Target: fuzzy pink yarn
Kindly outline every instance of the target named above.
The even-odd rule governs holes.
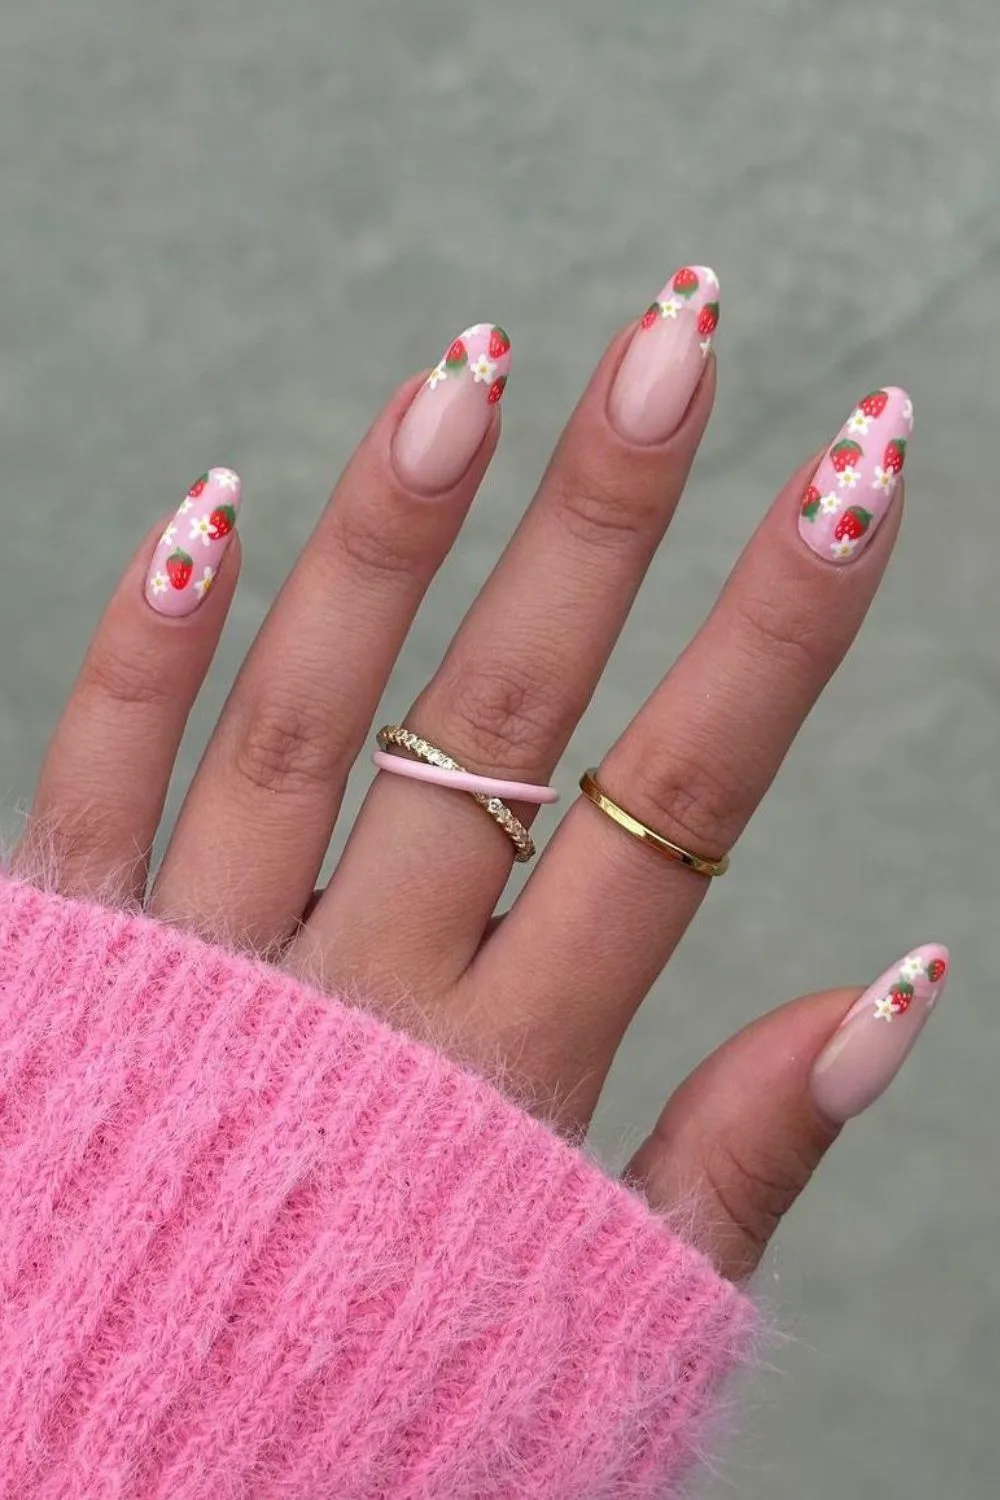
[[[148,919],[58,897],[0,875],[0,1495],[6,1499],[367,1500],[665,1498],[694,1457],[721,1380],[747,1343],[754,1321],[750,1303],[631,1192],[479,1076],[368,1014],[306,988],[280,972]]]

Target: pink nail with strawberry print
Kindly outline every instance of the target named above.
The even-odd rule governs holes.
[[[859,403],[822,460],[801,502],[798,529],[805,543],[824,560],[838,564],[850,562],[866,548],[891,505],[904,465],[913,424],[913,405],[905,389],[886,387],[869,392]]]
[[[145,597],[152,608],[161,615],[177,618],[192,614],[205,599],[213,586],[223,557],[232,539],[241,500],[241,484],[238,476],[229,468],[213,468],[199,478],[191,488],[160,539],[153,557],[145,584]]]
[[[499,325],[481,323],[467,329],[454,339],[432,370],[401,421],[393,443],[393,460],[398,474],[409,487],[430,495],[445,491],[462,478],[496,418],[495,411],[505,392],[511,364],[511,341]]]
[[[834,1123],[842,1123],[861,1112],[878,1098],[899,1071],[943,992],[950,965],[948,949],[938,944],[926,944],[914,950],[888,970],[857,1000],[815,1063],[811,1075],[811,1092],[818,1111]]]
[[[608,407],[611,423],[625,440],[641,446],[664,442],[677,430],[700,382],[719,319],[719,280],[712,269],[704,266],[685,266],[677,270],[644,314],[623,359],[610,393]]]

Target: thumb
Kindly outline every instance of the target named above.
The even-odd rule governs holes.
[[[868,990],[839,989],[798,999],[750,1024],[709,1057],[673,1094],[651,1134],[627,1166],[625,1177],[645,1194],[652,1207],[675,1218],[683,1212],[686,1235],[706,1251],[725,1277],[738,1281],[753,1272],[780,1220],[799,1196],[844,1123],[876,1100],[900,1069],[944,987],[949,964],[948,949],[934,943],[917,948],[885,972]]]

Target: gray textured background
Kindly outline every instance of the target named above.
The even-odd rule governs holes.
[[[940,938],[954,950],[953,987],[891,1095],[850,1128],[781,1238],[761,1285],[793,1340],[753,1389],[743,1437],[703,1493],[759,1500],[932,1500],[995,1495],[1000,1467],[1000,1351],[996,937],[1000,719],[995,562],[1000,535],[991,449],[1000,414],[1000,205],[997,150],[1000,50],[995,0],[739,0],[683,5],[677,0],[461,0],[87,0],[0,0],[0,444],[2,463],[0,783],[8,832],[104,597],[143,531],[209,463],[233,463],[245,477],[245,568],[230,628],[184,752],[189,773],[235,667],[354,442],[400,376],[435,359],[452,332],[480,318],[503,321],[516,343],[504,441],[483,496],[417,625],[386,703],[398,711],[429,671],[524,505],[558,430],[606,339],[685,260],[714,264],[724,285],[718,409],[684,506],[561,777],[563,785],[616,733],[695,626],[775,489],[874,383],[907,384],[917,408],[906,523],[892,568],[856,649],[802,735],[781,779],[622,1052],[595,1130],[601,1149],[623,1159],[675,1080],[749,1015],[810,987],[870,978],[915,942]]]

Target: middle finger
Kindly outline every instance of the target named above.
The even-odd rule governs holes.
[[[710,414],[714,391],[714,363],[707,358],[718,315],[718,280],[706,267],[685,267],[676,272],[640,322],[613,342],[570,421],[531,508],[462,626],[437,674],[405,720],[406,726],[476,772],[517,781],[547,781],[594,690],[652,557],[670,521]],[[413,987],[448,985],[468,966],[511,870],[512,844],[469,796],[383,774],[372,788],[336,873],[290,957],[302,973],[326,972],[325,955],[334,954],[340,983],[377,980],[372,964],[386,963],[388,978],[403,973]],[[522,822],[528,823],[536,809],[512,804]]]

